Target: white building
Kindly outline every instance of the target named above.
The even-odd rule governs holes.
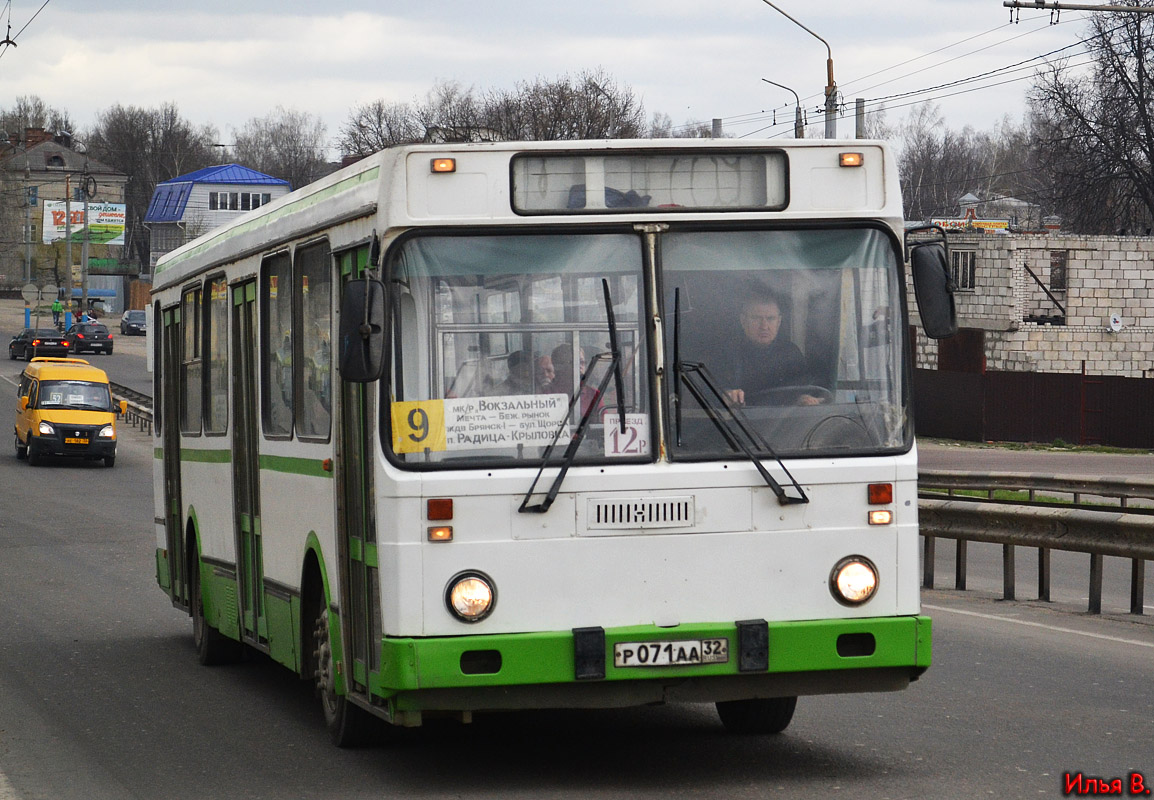
[[[150,271],[160,256],[233,219],[239,214],[257,208],[289,192],[291,187],[288,182],[236,164],[229,164],[210,167],[157,184],[144,221],[150,232]]]

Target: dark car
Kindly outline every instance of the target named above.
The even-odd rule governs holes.
[[[66,333],[66,337],[71,343],[72,353],[80,353],[88,351],[110,354],[113,352],[113,337],[104,324],[96,323],[80,323],[72,326]]]
[[[10,359],[14,360],[20,358],[29,361],[35,357],[68,357],[70,350],[70,337],[66,334],[61,334],[58,330],[51,328],[26,328],[11,339],[9,346]]]
[[[146,331],[146,315],[144,310],[129,310],[123,313],[120,323],[120,330],[122,335],[145,335]]]

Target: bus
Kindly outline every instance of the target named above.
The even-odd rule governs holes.
[[[315,685],[325,724],[339,747],[434,717],[523,709],[603,708],[679,702],[714,704],[725,730],[756,734],[779,733],[790,723],[799,695],[901,690],[931,665],[931,620],[920,613],[916,449],[913,437],[908,293],[927,335],[940,339],[956,329],[944,236],[906,236],[894,156],[883,141],[675,141],[418,144],[384,150],[246,214],[164,256],[155,267],[153,305],[156,572],[173,605],[189,613],[199,661],[218,665],[258,650]]]

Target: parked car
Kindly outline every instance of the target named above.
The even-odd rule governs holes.
[[[120,331],[122,335],[145,335],[146,331],[146,314],[144,310],[129,310],[123,313],[120,323]]]
[[[26,458],[30,466],[38,466],[44,456],[71,456],[89,460],[102,459],[108,468],[115,464],[117,439],[116,418],[127,411],[127,401],[113,401],[106,373],[81,359],[35,360],[23,370],[18,388],[15,427],[15,449],[18,460]]]
[[[67,357],[70,349],[70,340],[68,336],[53,328],[25,328],[10,340],[9,349],[10,359],[14,360],[19,358],[30,361],[35,357]]]
[[[79,323],[73,325],[66,333],[66,337],[71,343],[72,353],[78,353],[88,351],[112,354],[113,350],[113,337],[104,324],[98,323]]]

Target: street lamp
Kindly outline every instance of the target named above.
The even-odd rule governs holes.
[[[831,139],[836,138],[837,88],[834,78],[832,51],[827,41],[769,0],[762,1],[823,43],[827,48],[827,84],[825,88],[825,137]]]
[[[793,94],[795,98],[795,113],[794,136],[799,139],[804,138],[804,128],[802,112],[800,104],[800,99],[796,91],[791,88],[775,82],[768,79],[762,78],[763,81],[772,85],[785,89]]]

